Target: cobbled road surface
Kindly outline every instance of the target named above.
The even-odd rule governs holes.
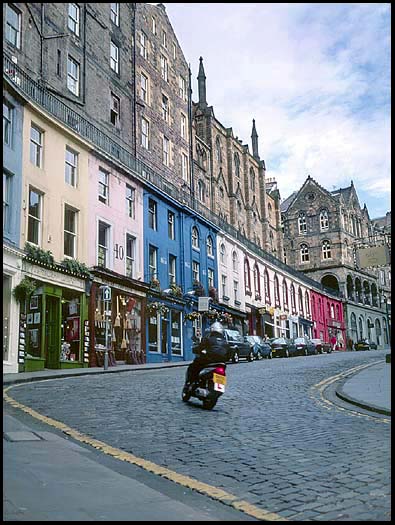
[[[292,521],[390,521],[390,418],[367,416],[352,410],[341,410],[337,406],[324,403],[314,385],[325,379],[358,365],[384,359],[385,352],[369,351],[325,354],[314,356],[286,358],[231,364],[227,367],[227,390],[212,411],[203,410],[198,400],[184,403],[180,400],[186,367],[87,376],[24,384],[10,391],[11,396],[20,402],[87,435],[140,457],[236,495],[254,505]]]

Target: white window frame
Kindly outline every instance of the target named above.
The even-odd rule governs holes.
[[[238,270],[238,257],[236,252],[235,249],[232,253],[232,265],[233,271],[237,272]]]
[[[224,264],[225,264],[225,260],[226,252],[225,244],[223,243],[221,243],[220,248],[220,262]]]
[[[157,34],[156,21],[155,17],[152,16],[151,20],[152,22],[152,32],[155,36]]]
[[[169,122],[170,112],[170,107],[169,98],[165,95],[162,92],[162,117],[167,123]]]
[[[109,205],[109,172],[100,167],[99,166],[98,177],[98,200],[102,203],[106,205]]]
[[[185,78],[181,75],[179,75],[179,95],[181,99],[185,101],[187,97],[187,93],[186,82]]]
[[[238,281],[234,280],[233,283],[234,298],[234,302],[238,301],[238,283],[239,285]]]
[[[148,104],[148,84],[149,80],[147,76],[142,72],[140,72],[140,96],[143,101]]]
[[[162,141],[162,161],[165,166],[169,167],[170,163],[170,141],[167,137],[163,136]]]
[[[14,106],[7,101],[3,99],[3,142],[10,147],[12,147],[13,128],[14,112]]]
[[[110,121],[115,127],[119,127],[120,123],[120,98],[112,92],[111,93],[111,100],[110,117]]]
[[[149,149],[150,139],[149,135],[150,131],[150,125],[149,121],[142,117],[141,122],[141,146],[148,150]]]
[[[67,62],[67,86],[68,90],[78,97],[79,95],[80,70],[80,64],[75,59],[68,55]]]
[[[303,263],[308,262],[310,261],[309,252],[309,248],[307,244],[302,244],[300,247],[300,262]]]
[[[192,243],[192,248],[197,249],[195,250],[200,250],[199,245],[199,232],[196,226],[193,226],[192,229],[191,239]]]
[[[136,188],[127,184],[126,185],[126,197],[127,213],[129,217],[130,218],[135,219],[135,210],[136,192]]]
[[[113,23],[117,26],[119,26],[120,8],[120,4],[118,3],[111,3],[110,6],[110,18]]]
[[[111,253],[110,249],[111,243],[111,228],[113,227],[104,220],[99,219],[97,225],[97,265],[106,268],[111,268]],[[105,240],[106,244],[104,245],[99,244],[100,239],[99,238],[100,228],[100,224],[105,225],[105,232],[106,238]],[[99,264],[99,256],[100,248],[104,249],[104,265]]]
[[[68,184],[73,187],[77,187],[78,181],[78,167],[79,153],[67,146],[66,145],[65,152],[65,180],[66,184]],[[68,166],[70,170],[70,178],[68,181]]]
[[[19,50],[21,46],[21,20],[22,16],[20,11],[16,9],[13,5],[7,3],[6,10],[6,40],[11,44]],[[16,15],[17,19],[17,27],[15,27],[10,19],[9,14],[10,10]]]
[[[213,239],[212,239],[211,235],[208,235],[207,238],[207,255],[210,257],[214,257]]]
[[[175,238],[175,215],[173,211],[168,210],[168,238],[172,240],[176,239]]]
[[[168,62],[167,58],[163,55],[162,54],[160,58],[161,70],[161,75],[162,79],[168,82]]]
[[[227,276],[223,274],[221,276],[222,297],[227,297]]]
[[[183,139],[187,139],[186,138],[187,121],[186,117],[182,112],[181,114],[180,129],[181,136]]]
[[[137,241],[135,236],[127,232],[126,231],[125,238],[125,275],[129,277],[134,278],[136,273],[136,243]],[[129,246],[131,246],[131,253],[129,253]]]
[[[320,214],[320,231],[325,231],[329,229],[329,221],[328,212],[327,210],[323,210]]]
[[[110,44],[110,67],[115,73],[119,74],[119,48],[111,39]]]
[[[80,34],[80,8],[77,4],[73,3],[69,3],[68,6],[68,27],[72,33],[73,33],[77,36],[81,35]],[[72,12],[72,11],[74,7],[75,12]]]
[[[158,279],[158,248],[152,245],[149,245],[148,255],[149,261],[148,260],[149,266],[149,276],[150,280],[154,279]],[[150,257],[153,256],[153,258]]]
[[[176,261],[177,259],[175,255],[169,254],[169,285],[174,284],[175,286],[176,282]]]
[[[200,282],[200,263],[194,260],[192,262],[192,280],[195,281]]]
[[[190,181],[189,180],[188,167],[188,158],[186,154],[182,152],[181,155],[181,163],[182,175],[182,179],[186,182]]]
[[[207,275],[208,285],[209,289],[210,287],[214,287],[214,271],[212,268],[208,268],[207,271]]]
[[[44,132],[37,126],[33,123],[31,123],[30,132],[30,162],[35,166],[42,169],[43,163],[43,144]],[[32,132],[33,130],[38,133],[38,137],[32,137]]]
[[[145,59],[147,59],[147,38],[146,34],[142,31],[141,30],[139,39],[140,45],[140,56],[141,56]]]
[[[33,187],[29,186],[28,205],[28,215],[27,238],[27,242],[37,246],[41,246],[42,230],[43,205],[43,194],[37,190]],[[30,214],[30,201],[31,193],[35,193],[38,197],[38,217]],[[29,239],[29,235],[30,231],[29,224],[30,220],[37,222],[38,226],[37,233],[37,243]]]
[[[198,183],[198,200],[200,200],[203,204],[205,201],[205,185],[203,181],[199,180]]]
[[[322,243],[322,257],[324,260],[328,260],[332,258],[331,255],[331,245],[329,241],[328,240],[324,240]]]
[[[10,204],[10,196],[12,192],[13,176],[12,174],[5,171],[3,171],[3,231],[10,232],[11,219],[10,214],[11,209]]]
[[[165,49],[167,49],[167,34],[163,29],[162,34],[162,44]]]
[[[78,210],[67,204],[65,204],[64,209],[64,225],[63,236],[64,234],[63,252],[65,257],[69,257],[74,259],[77,258],[77,246],[78,224]],[[74,231],[68,230],[66,228],[66,211],[71,212],[74,216]],[[72,237],[72,254],[66,254],[65,248],[66,240],[66,236]]]
[[[157,231],[158,221],[158,209],[157,202],[154,200],[149,198],[148,201],[148,223],[149,227],[155,231]]]
[[[307,227],[306,216],[305,214],[301,214],[298,218],[298,226],[299,234],[305,234],[307,231]]]

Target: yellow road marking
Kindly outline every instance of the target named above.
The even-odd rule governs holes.
[[[33,417],[53,427],[54,427],[78,441],[89,445],[109,455],[118,459],[138,466],[157,475],[161,476],[183,486],[194,490],[211,498],[228,504],[238,510],[246,514],[259,520],[272,521],[290,521],[279,515],[257,507],[245,500],[241,500],[236,496],[221,489],[202,482],[185,475],[179,474],[174,471],[138,457],[134,455],[111,446],[103,442],[90,437],[70,427],[63,423],[41,414],[33,409],[18,402],[7,394],[10,389],[19,386],[24,383],[12,385],[3,390],[3,399],[12,406],[21,410]]]

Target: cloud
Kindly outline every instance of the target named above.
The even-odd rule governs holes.
[[[265,159],[268,176],[276,177],[282,198],[300,188],[308,174],[329,190],[347,186],[352,178],[356,189],[369,197],[370,192],[382,196],[382,209],[379,214],[384,215],[389,202],[390,184],[390,4],[166,4],[167,11],[181,46],[194,74],[193,99],[197,99],[197,72],[199,56],[203,56],[207,82],[207,102],[213,106],[216,117],[246,143],[251,144],[252,117],[256,119],[260,156]]]

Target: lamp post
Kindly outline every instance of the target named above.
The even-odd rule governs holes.
[[[388,306],[388,299],[384,292],[381,295],[381,304],[385,304],[387,332],[388,343],[390,344],[391,338],[391,327],[390,316]]]

